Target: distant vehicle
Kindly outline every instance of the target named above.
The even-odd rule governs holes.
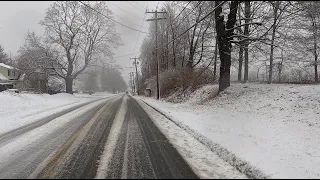
[[[49,89],[48,92],[50,95],[55,94],[62,93],[64,91],[58,90]]]
[[[13,89],[13,84],[11,83],[0,83],[0,92],[3,91],[10,89]]]
[[[6,91],[11,92],[18,93],[21,92],[17,89],[7,89]]]
[[[96,92],[90,90],[88,91],[84,91],[83,93],[92,95],[92,94]]]

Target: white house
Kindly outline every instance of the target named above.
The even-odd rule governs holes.
[[[24,77],[24,75],[22,75],[20,70],[11,66],[7,65],[3,63],[0,63],[0,91],[7,89],[11,89],[13,88],[15,83],[19,80],[22,80]]]
[[[18,80],[18,78],[19,78],[21,74],[19,69],[13,67],[5,64],[4,63],[0,63],[0,73],[2,78],[0,79],[5,79],[6,81],[9,80]],[[4,77],[6,78],[3,78]]]

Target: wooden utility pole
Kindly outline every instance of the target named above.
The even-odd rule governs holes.
[[[132,93],[136,92],[134,90],[135,85],[134,80],[134,72],[130,72],[129,75],[130,75],[130,79],[132,92]]]
[[[157,17],[157,13],[167,13],[165,12],[158,12],[156,9],[155,12],[145,12],[148,13],[153,13],[155,14],[155,18],[153,19],[148,19],[145,21],[155,21],[155,26],[156,42],[156,48],[155,53],[157,65],[157,77],[156,75],[157,81],[157,98],[159,101],[160,97],[160,90],[159,75],[160,71],[158,55],[157,53],[158,49],[157,43],[158,43],[157,37],[158,21],[158,20],[167,19],[165,18],[159,18]]]
[[[135,57],[136,58],[129,58],[132,59],[136,60],[134,61],[136,72],[136,91],[139,96],[139,83],[138,76],[137,67],[137,63],[136,59],[139,59]]]

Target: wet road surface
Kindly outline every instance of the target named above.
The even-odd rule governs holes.
[[[44,178],[91,179],[96,177],[99,165],[104,163],[101,159],[103,153],[109,153],[112,159],[107,163],[107,168],[104,173],[106,178],[162,178],[166,179],[179,178],[198,178],[174,147],[159,130],[154,124],[148,115],[134,99],[125,95],[123,95],[94,102],[95,104],[88,108],[78,116],[74,117],[70,116],[68,122],[59,124],[51,131],[52,127],[46,127],[58,120],[56,118],[86,107],[83,106],[46,118],[39,122],[18,129],[0,136],[0,178]],[[123,123],[118,127],[120,132],[115,145],[114,151],[110,152],[103,152],[112,128],[118,128],[113,126],[118,119],[119,110],[124,106],[124,102],[126,107],[123,117]]]

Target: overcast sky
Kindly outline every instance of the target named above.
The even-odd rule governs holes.
[[[43,35],[44,29],[38,22],[44,18],[46,10],[53,1],[0,1],[0,43],[8,54],[13,56],[16,55],[19,48],[24,42],[24,37],[28,30],[36,32],[39,35]],[[146,19],[152,18],[152,14],[145,14],[145,9],[148,4],[148,11],[154,11],[159,2],[158,8],[159,10],[163,2],[155,1],[107,1],[108,7],[113,11],[115,20],[136,29],[140,29],[141,24],[143,23],[142,31],[148,32],[149,22],[143,21],[143,20],[144,14]],[[120,47],[114,51],[115,57],[130,54],[132,53],[135,45],[137,41],[135,52],[138,57],[141,44],[146,34],[140,33],[139,40],[137,40],[139,33],[121,25],[117,24],[117,31],[122,34],[122,40],[125,45]],[[134,70],[132,65],[133,60],[129,60],[129,58],[134,56],[125,56],[127,57],[116,58],[116,63],[122,66],[124,70],[122,74],[126,81],[128,81],[129,77],[128,73]]]

